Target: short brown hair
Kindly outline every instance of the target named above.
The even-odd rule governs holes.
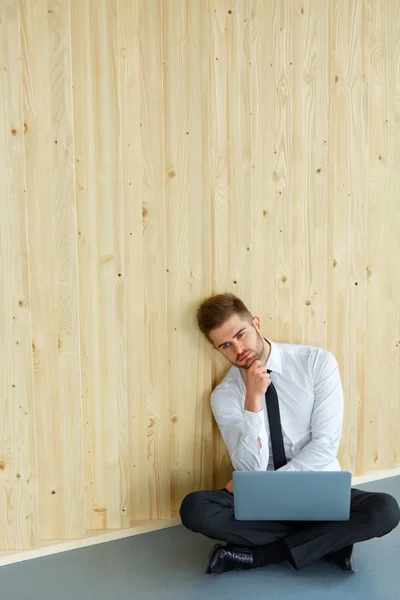
[[[241,299],[231,293],[224,293],[210,297],[202,303],[197,312],[197,322],[201,331],[212,344],[212,341],[209,336],[210,331],[219,327],[229,319],[232,315],[237,314],[252,323],[253,318],[251,313]]]

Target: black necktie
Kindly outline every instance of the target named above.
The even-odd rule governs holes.
[[[278,396],[275,387],[272,382],[271,382],[265,394],[266,403],[269,423],[274,466],[275,470],[287,464],[287,462],[284,447],[279,407]],[[269,374],[272,371],[267,370]]]

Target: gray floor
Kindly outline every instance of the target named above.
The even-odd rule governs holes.
[[[0,568],[0,597],[5,600],[90,600],[153,600],[157,598],[201,600],[210,599],[226,600],[247,599],[287,600],[295,598],[299,600],[400,600],[400,526],[387,536],[356,545],[359,573],[349,574],[328,563],[321,561],[301,571],[296,571],[287,563],[246,572],[233,572],[215,576],[203,575],[206,557],[215,542],[178,526],[161,531],[32,560]],[[395,496],[400,503],[400,476],[358,486],[368,491],[385,491]]]

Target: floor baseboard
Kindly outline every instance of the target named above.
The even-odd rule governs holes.
[[[116,540],[180,525],[181,521],[180,517],[175,517],[170,519],[145,521],[141,522],[132,522],[132,526],[126,529],[110,530],[89,530],[85,538],[70,540],[43,540],[39,548],[26,550],[4,551],[0,551],[0,566],[16,563],[76,549]]]
[[[393,469],[382,471],[371,471],[361,476],[352,477],[352,485],[357,485],[391,477],[398,476],[400,475],[400,468]]]

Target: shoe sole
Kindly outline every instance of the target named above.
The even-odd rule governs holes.
[[[349,560],[350,566],[350,572],[355,573],[357,573],[358,569],[357,566],[357,562],[354,556],[354,552],[350,558],[350,562]]]
[[[356,573],[358,569],[357,568],[357,563],[354,554],[354,550],[353,550],[348,560],[348,563],[350,568],[345,568],[335,561],[334,560],[330,560],[326,561],[328,562],[335,565],[339,568],[350,573]]]

